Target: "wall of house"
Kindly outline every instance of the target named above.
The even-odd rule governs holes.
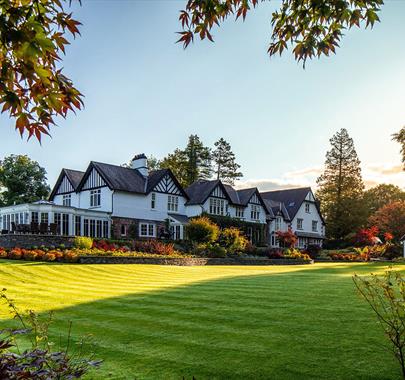
[[[151,209],[152,192],[145,196],[141,194],[128,193],[116,191],[113,197],[113,216],[138,219],[160,221],[164,220],[168,217],[168,213],[186,214],[185,204],[186,200],[184,197],[179,196],[178,212],[168,210],[168,198],[169,194],[158,193],[154,193],[156,196],[155,209]]]
[[[74,193],[70,193],[71,197],[71,207],[75,207],[80,208],[80,194],[73,192]],[[53,201],[55,204],[59,205],[63,205],[63,196],[65,195],[55,195]]]
[[[267,225],[268,234],[267,235],[268,240],[267,243],[272,247],[279,247],[279,243],[276,241],[275,234],[276,231],[283,231],[283,232],[287,231],[290,225],[290,222],[285,220],[282,216],[278,216],[276,217],[280,218],[280,228],[276,228],[276,219],[274,219],[268,220]],[[272,236],[274,236],[274,239],[272,239]]]
[[[314,233],[314,232],[322,234],[322,220],[318,211],[314,203],[309,203],[310,206],[308,214],[305,210],[305,201],[299,209],[292,222],[292,228],[294,232],[297,231]],[[303,219],[302,229],[299,230],[297,227],[297,219]],[[317,231],[312,231],[312,221],[317,221],[318,226]]]
[[[85,209],[90,209],[100,211],[108,212],[112,212],[113,210],[113,206],[112,197],[113,191],[111,190],[107,187],[102,187],[101,189],[100,187],[101,193],[101,203],[99,207],[90,207],[90,194],[91,190],[84,190],[79,193],[80,197],[79,203],[79,207]]]

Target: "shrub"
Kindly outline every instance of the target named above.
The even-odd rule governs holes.
[[[34,261],[36,258],[38,254],[35,250],[24,250],[22,251],[24,260],[30,261]]]
[[[276,231],[276,235],[282,247],[293,248],[297,242],[297,237],[294,233],[290,226],[289,230],[284,232],[282,231]]]
[[[205,248],[205,252],[206,256],[214,258],[222,258],[226,257],[227,254],[227,250],[223,247],[217,244],[208,244]]]
[[[364,246],[373,245],[379,242],[378,235],[379,231],[377,227],[373,226],[373,227],[361,229],[358,231],[354,238],[354,241],[357,246]]]
[[[6,258],[7,256],[7,252],[4,248],[0,248],[0,258]]]
[[[291,248],[284,251],[284,258],[291,259],[296,259],[311,260],[310,256],[308,254],[300,252],[299,250],[294,248]]]
[[[146,241],[133,241],[132,246],[133,250],[140,252],[171,256],[177,252],[174,248],[174,243],[165,243],[155,240],[148,240]]]
[[[315,245],[311,244],[310,246],[309,244],[305,250],[305,253],[309,255],[312,259],[319,257],[320,253],[322,248],[318,245]]]
[[[78,236],[74,238],[74,247],[81,249],[88,249],[92,248],[93,244],[93,239],[89,237],[82,237]]]
[[[76,253],[72,251],[66,251],[64,254],[64,259],[66,262],[73,263],[78,262],[78,257]]]
[[[46,253],[43,257],[44,260],[47,261],[51,262],[56,260],[56,258],[55,254],[51,253]]]
[[[189,223],[186,227],[186,232],[188,239],[196,243],[213,243],[218,239],[220,231],[219,227],[208,218],[206,217],[196,217],[198,218],[191,219]]]
[[[270,259],[280,259],[284,257],[282,249],[278,248],[271,248],[267,250],[267,257]]]
[[[15,248],[11,250],[10,250],[7,256],[8,258],[13,259],[21,259],[23,255],[22,252],[23,251],[19,248]]]
[[[225,248],[228,252],[233,253],[239,253],[245,250],[245,249],[249,241],[245,238],[240,230],[234,227],[229,227],[231,228],[226,228],[221,231],[218,241],[219,245]]]

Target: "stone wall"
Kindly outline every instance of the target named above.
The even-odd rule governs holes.
[[[164,265],[187,266],[223,265],[248,265],[252,266],[263,265],[296,265],[311,264],[314,262],[296,259],[255,259],[241,258],[237,259],[231,258],[171,258],[165,257],[159,258],[155,258],[123,256],[81,256],[79,260],[80,264],[149,264]]]
[[[3,235],[0,235],[0,247],[5,248],[13,248],[17,247],[22,248],[30,248],[34,246],[40,247],[41,245],[48,247],[54,246],[57,247],[63,244],[68,248],[73,247],[74,237],[47,235],[18,234],[7,234]]]

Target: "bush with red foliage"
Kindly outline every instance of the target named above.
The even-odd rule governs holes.
[[[297,237],[294,233],[290,227],[287,231],[276,231],[276,235],[281,245],[282,246],[286,248],[292,248],[296,245],[297,241]]]
[[[378,240],[379,229],[375,226],[371,226],[373,227],[360,229],[355,236],[354,241],[357,246],[362,246],[375,245]]]
[[[176,253],[173,243],[163,243],[159,241],[155,240],[148,240],[144,241],[132,241],[132,248],[134,251],[153,254],[166,255],[170,256]]]

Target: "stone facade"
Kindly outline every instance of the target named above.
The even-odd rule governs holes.
[[[143,220],[130,218],[112,217],[112,227],[111,236],[115,239],[143,239],[150,240],[150,237],[146,237],[144,238],[139,236],[139,224],[143,222],[148,223],[152,223],[156,225],[156,232],[159,238],[159,231],[166,230],[166,225],[165,221],[161,221]]]
[[[3,235],[0,235],[0,247],[5,248],[13,248],[17,247],[22,248],[31,248],[34,246],[40,247],[41,246],[49,247],[53,246],[57,247],[62,244],[68,248],[73,247],[74,237],[63,236],[53,235],[42,235],[20,234],[7,234]]]

